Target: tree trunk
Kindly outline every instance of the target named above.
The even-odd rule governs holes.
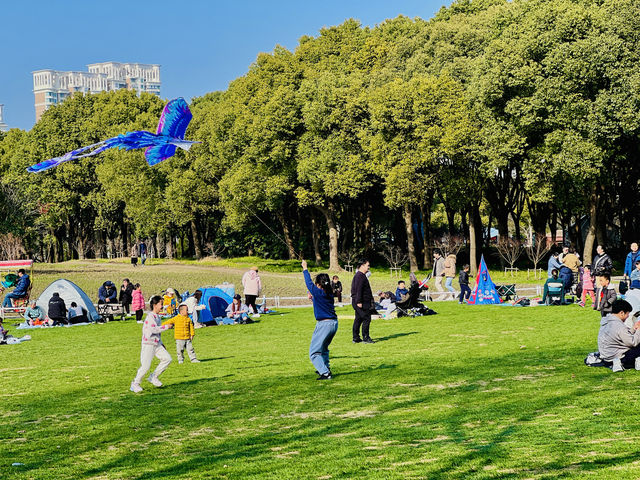
[[[368,256],[373,250],[372,238],[373,216],[373,208],[371,202],[367,202],[366,213],[363,229],[363,246],[366,253]]]
[[[316,266],[320,266],[322,262],[322,258],[320,250],[320,243],[319,230],[315,213],[311,211],[312,242],[314,250],[315,262]]]
[[[195,254],[196,259],[200,259],[203,258],[202,246],[201,245],[200,238],[198,234],[198,229],[194,218],[190,223],[191,228],[191,232]]]
[[[593,186],[589,198],[589,225],[585,241],[583,256],[583,261],[585,265],[591,264],[593,259],[593,249],[596,236],[597,214],[597,190],[595,186]]]
[[[489,210],[487,230],[486,228],[487,234],[485,238],[483,232],[483,236],[485,241],[485,248],[489,248],[491,244],[491,237],[492,219],[493,221],[492,217],[491,209]]]
[[[479,209],[479,205],[474,203],[469,210],[469,234],[470,256],[470,270],[472,275],[476,276],[479,262],[479,245],[482,246],[482,224]]]
[[[289,226],[283,214],[279,212],[277,215],[278,219],[279,220],[283,230],[284,238],[287,247],[289,260],[295,260],[297,257],[294,247]]]
[[[431,269],[433,265],[432,260],[430,244],[431,240],[430,224],[431,206],[432,198],[430,195],[420,207],[422,222],[423,257],[423,268],[426,270]]]
[[[413,229],[412,212],[411,205],[405,204],[403,211],[403,215],[407,237],[408,251],[409,260],[410,266],[410,271],[414,272],[418,270],[418,266],[416,254],[415,249],[415,237]]]
[[[338,231],[335,219],[335,212],[333,207],[330,203],[328,207],[318,207],[325,217],[327,223],[329,238],[329,270],[333,272],[337,272],[341,270],[339,263],[338,250]]]
[[[446,207],[445,206],[445,210],[447,218],[449,234],[452,236],[455,235],[456,228],[455,227],[455,212],[452,208]]]

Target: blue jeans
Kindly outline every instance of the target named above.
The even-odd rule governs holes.
[[[446,277],[445,284],[446,289],[450,292],[454,294],[455,290],[452,285],[452,284],[454,277]]]
[[[17,295],[12,292],[13,293],[7,293],[4,299],[2,306],[6,308],[11,308],[12,306],[11,299],[16,299],[23,298],[23,296],[19,295]]]
[[[321,375],[327,374],[330,370],[329,361],[329,350],[328,348],[338,329],[338,321],[333,319],[317,321],[315,329],[313,333],[309,350],[309,357],[317,372]]]
[[[464,300],[468,300],[470,296],[471,292],[471,290],[469,286],[465,284],[461,284],[460,286],[461,292],[460,290],[459,301],[461,304]]]

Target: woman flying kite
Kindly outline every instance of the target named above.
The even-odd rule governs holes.
[[[128,150],[146,148],[145,155],[148,164],[152,166],[174,155],[177,147],[188,151],[192,145],[201,142],[184,140],[184,136],[188,125],[193,117],[186,102],[182,97],[168,102],[164,108],[155,134],[147,131],[137,131],[131,132],[71,151],[62,156],[46,160],[30,167],[26,170],[36,173],[55,167],[64,162],[77,159],[96,155],[110,148],[116,148]]]

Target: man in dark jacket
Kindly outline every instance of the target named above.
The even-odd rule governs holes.
[[[597,249],[597,254],[593,261],[591,270],[596,277],[604,273],[611,275],[613,267],[612,261],[609,255],[604,250],[603,246],[598,245],[596,251]]]
[[[29,276],[24,269],[19,269],[18,274],[19,279],[12,293],[7,293],[3,302],[2,306],[6,308],[11,308],[12,306],[11,299],[18,299],[26,297],[27,295],[30,284]]]
[[[352,305],[355,311],[355,317],[353,325],[353,342],[358,343],[362,342],[367,343],[374,343],[370,337],[369,330],[371,319],[371,309],[373,305],[373,296],[367,275],[370,268],[370,264],[368,260],[358,261],[357,270],[352,281],[351,290]],[[360,336],[360,328],[362,325],[362,339]]]
[[[98,294],[98,304],[107,303],[113,304],[117,303],[117,292],[114,284],[110,281],[106,281],[99,289]]]
[[[50,320],[52,320],[54,326],[60,324],[67,324],[67,309],[64,300],[60,297],[58,292],[54,292],[50,300],[49,301],[47,314]]]

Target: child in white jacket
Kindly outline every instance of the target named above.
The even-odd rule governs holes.
[[[162,343],[160,334],[164,331],[172,328],[173,324],[161,325],[161,318],[159,314],[163,306],[163,298],[157,295],[150,299],[150,307],[152,312],[148,314],[143,324],[140,361],[141,365],[134,380],[133,380],[129,389],[133,392],[138,393],[143,390],[140,384],[144,376],[150,368],[153,358],[156,357],[161,360],[154,372],[148,377],[148,381],[157,387],[162,386],[162,382],[157,378],[168,367],[172,360],[170,355]]]

